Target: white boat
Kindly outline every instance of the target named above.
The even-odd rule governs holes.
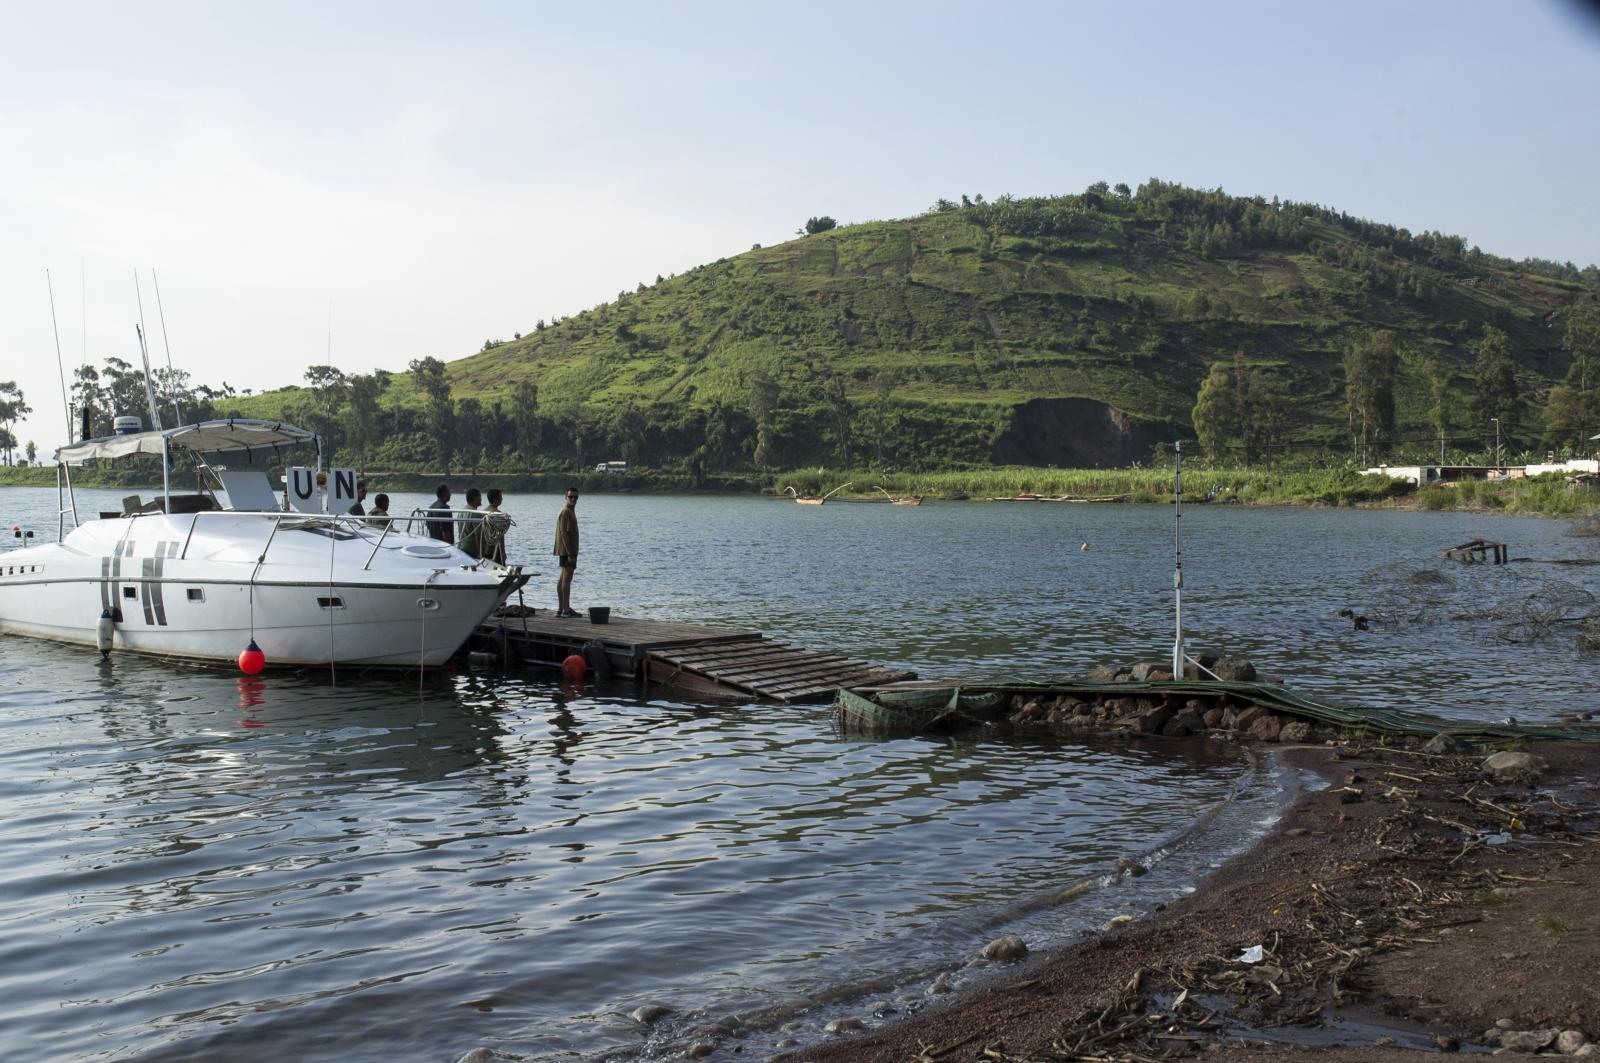
[[[59,541],[0,553],[0,633],[169,657],[232,662],[254,642],[270,665],[437,666],[452,656],[492,611],[529,578],[518,568],[499,566],[412,530],[414,518],[366,518],[335,513],[284,511],[266,473],[285,448],[317,444],[314,433],[270,421],[231,419],[87,440],[58,451]],[[155,501],[127,498],[122,510],[79,521],[69,470],[87,461],[145,454],[163,459],[164,481],[171,477],[171,455],[182,450],[193,460],[201,486],[195,493],[174,493],[168,483]]]

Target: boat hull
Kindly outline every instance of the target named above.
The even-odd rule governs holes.
[[[185,580],[174,584],[181,596],[166,595],[164,624],[148,622],[141,607],[121,610],[121,621],[113,625],[112,650],[160,656],[220,661],[234,661],[252,640],[261,648],[269,665],[436,666],[446,662],[503,599],[497,588],[457,588],[447,592],[435,588],[334,585],[308,586],[254,586],[255,624],[251,623],[250,587]],[[49,610],[28,618],[11,615],[0,589],[0,632],[96,648],[98,619],[102,610],[98,588],[68,585],[54,589]],[[191,589],[204,592],[204,601],[196,608],[186,595]]]
[[[259,560],[265,551],[259,542],[243,548],[230,538],[209,542],[197,534],[184,557],[181,523],[174,527],[169,517],[119,529],[109,520],[91,534],[70,536],[66,542],[10,552],[0,559],[0,632],[98,648],[101,615],[111,612],[110,649],[123,652],[212,661],[233,661],[254,640],[271,666],[339,665],[429,667],[448,661],[492,611],[526,579],[518,570],[488,570],[463,555],[405,536],[390,536],[382,543],[365,531],[337,541],[286,530],[268,552],[284,554],[284,562]],[[407,548],[431,550],[424,558],[404,553]],[[109,540],[114,546],[108,553],[95,545]]]

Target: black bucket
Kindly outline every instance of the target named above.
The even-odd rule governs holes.
[[[596,624],[608,624],[610,615],[610,607],[602,606],[592,606],[588,608],[588,615],[591,623]]]

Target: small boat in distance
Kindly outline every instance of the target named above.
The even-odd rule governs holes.
[[[356,482],[355,469],[321,470],[320,442],[313,432],[269,420],[225,419],[84,440],[57,451],[59,510],[57,541],[6,552],[0,560],[0,631],[111,651],[229,662],[246,652],[273,665],[437,666],[449,659],[492,611],[529,578],[522,570],[475,558],[411,525],[416,518],[349,515]],[[130,494],[117,510],[79,517],[71,481],[71,467],[131,456],[158,458],[163,462],[163,489],[152,501]],[[281,505],[268,477],[286,448],[316,446],[318,466],[288,468],[290,486]],[[198,485],[192,494],[172,490],[174,453],[191,459]],[[475,519],[439,514],[427,523]]]
[[[895,496],[891,494],[880,485],[876,485],[876,490],[882,492],[890,503],[894,505],[907,506],[920,506],[923,501],[923,496],[918,495],[908,496]]]
[[[821,496],[805,495],[799,494],[792,486],[784,488],[792,497],[794,502],[803,505],[823,505],[835,494],[852,485],[847,482]]]

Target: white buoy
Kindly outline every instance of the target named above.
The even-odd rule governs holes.
[[[96,633],[96,640],[97,646],[103,657],[108,657],[113,645],[114,629],[114,618],[111,610],[107,609],[102,612],[97,624]]]

